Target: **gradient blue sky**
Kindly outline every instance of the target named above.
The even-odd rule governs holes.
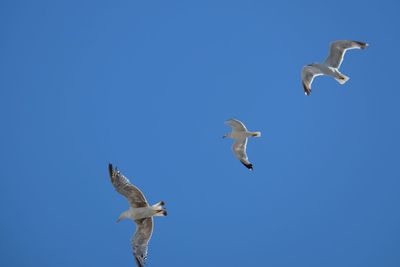
[[[155,218],[155,232],[150,243],[148,266],[240,266],[309,267],[400,266],[400,173],[399,168],[400,130],[399,46],[400,4],[396,1],[280,1],[161,1],[157,0],[77,1],[5,1],[0,2],[0,130],[2,176],[0,191],[0,265],[9,267],[135,266],[129,242],[136,226],[128,221],[115,224],[118,214],[128,207],[127,202],[111,188],[106,166],[110,161],[144,191],[150,202],[165,201],[170,216]],[[369,42],[369,49],[349,51],[340,70],[351,78],[343,87],[329,77],[319,77],[313,84],[313,95],[305,97],[300,80],[301,66],[325,59],[331,40],[351,39]],[[255,172],[249,172],[231,154],[231,141],[220,138],[230,129],[222,123],[231,116],[240,119],[252,130],[262,131],[263,137],[249,141],[248,153]]]

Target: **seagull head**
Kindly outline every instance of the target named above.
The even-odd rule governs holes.
[[[122,220],[123,220],[129,217],[129,210],[122,212],[118,218],[116,222],[118,223],[119,222]]]

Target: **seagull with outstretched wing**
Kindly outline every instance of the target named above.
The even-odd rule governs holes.
[[[232,147],[233,152],[235,156],[239,159],[241,163],[249,169],[253,171],[253,165],[249,162],[246,151],[248,137],[260,137],[262,133],[258,131],[256,132],[249,132],[245,126],[242,122],[236,119],[230,119],[224,122],[232,128],[232,132],[225,134],[223,138],[229,137],[228,138],[236,139]]]
[[[365,49],[369,45],[366,43],[357,41],[345,40],[339,40],[331,43],[330,48],[330,52],[324,63],[314,63],[304,66],[301,73],[302,82],[305,93],[307,96],[311,94],[311,85],[313,81],[316,76],[325,75],[331,76],[337,80],[341,84],[343,84],[349,80],[350,78],[339,72],[339,69],[342,62],[345,54],[347,50],[354,49]]]
[[[127,218],[133,220],[136,224],[136,231],[131,240],[131,244],[134,256],[138,267],[143,267],[147,258],[148,244],[153,232],[153,216],[166,216],[168,212],[162,207],[166,204],[162,201],[161,201],[151,206],[150,207],[143,193],[135,186],[120,172],[109,163],[109,174],[113,185],[117,192],[124,196],[128,201],[130,205],[130,208],[119,216],[117,222]]]

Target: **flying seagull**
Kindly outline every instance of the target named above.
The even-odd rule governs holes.
[[[324,63],[314,63],[304,66],[301,74],[302,82],[305,93],[307,96],[311,94],[311,85],[315,76],[326,75],[333,77],[341,84],[343,84],[349,80],[349,78],[338,71],[342,62],[345,54],[347,50],[354,49],[364,49],[369,45],[366,43],[357,41],[345,40],[341,40],[332,42],[330,46],[330,52]]]
[[[245,126],[242,122],[236,119],[229,119],[224,123],[232,127],[232,132],[224,135],[223,138],[230,137],[228,138],[236,139],[232,147],[233,152],[237,158],[241,161],[241,163],[249,169],[253,171],[253,165],[249,161],[246,152],[247,140],[249,136],[256,137],[261,137],[261,132],[257,131],[258,132],[249,132]]]
[[[117,221],[118,222],[126,218],[133,220],[136,224],[136,231],[131,240],[131,244],[136,262],[139,267],[143,267],[147,257],[148,243],[151,237],[153,230],[153,216],[166,216],[167,212],[163,207],[165,203],[162,200],[154,205],[150,206],[142,192],[127,179],[126,177],[110,164],[109,165],[109,174],[113,185],[117,192],[126,197],[130,205],[129,209],[120,215]]]

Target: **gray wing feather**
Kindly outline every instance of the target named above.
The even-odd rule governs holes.
[[[139,267],[143,267],[145,264],[147,257],[148,247],[148,243],[151,237],[153,230],[153,219],[154,218],[151,217],[142,219],[138,220],[135,220],[136,226],[136,231],[132,238],[131,243],[132,248],[135,259],[138,266]]]
[[[247,131],[247,129],[244,124],[240,121],[236,119],[230,119],[224,122],[226,123],[226,124],[230,126],[231,126],[233,131]]]
[[[117,192],[126,197],[132,207],[136,208],[141,207],[147,207],[148,203],[144,195],[137,187],[130,183],[130,181],[121,173],[116,169],[113,168],[112,164],[109,164],[109,172],[111,180],[112,183]]]
[[[330,52],[326,60],[325,59],[325,64],[331,67],[335,68],[339,68],[343,60],[345,54],[347,50],[352,49],[363,49],[365,48],[369,45],[363,42],[348,40],[339,40],[341,41],[336,41],[331,43],[330,48]]]
[[[323,75],[323,73],[320,69],[313,66],[310,66],[308,65],[303,67],[301,75],[302,77],[302,82],[304,90],[306,95],[310,95],[311,93],[311,85],[315,77],[318,76]]]
[[[247,138],[243,138],[245,139],[240,139],[235,142],[232,147],[233,152],[235,155],[241,162],[244,165],[249,169],[251,169],[253,168],[252,164],[248,161],[247,152],[246,154],[247,142]]]

